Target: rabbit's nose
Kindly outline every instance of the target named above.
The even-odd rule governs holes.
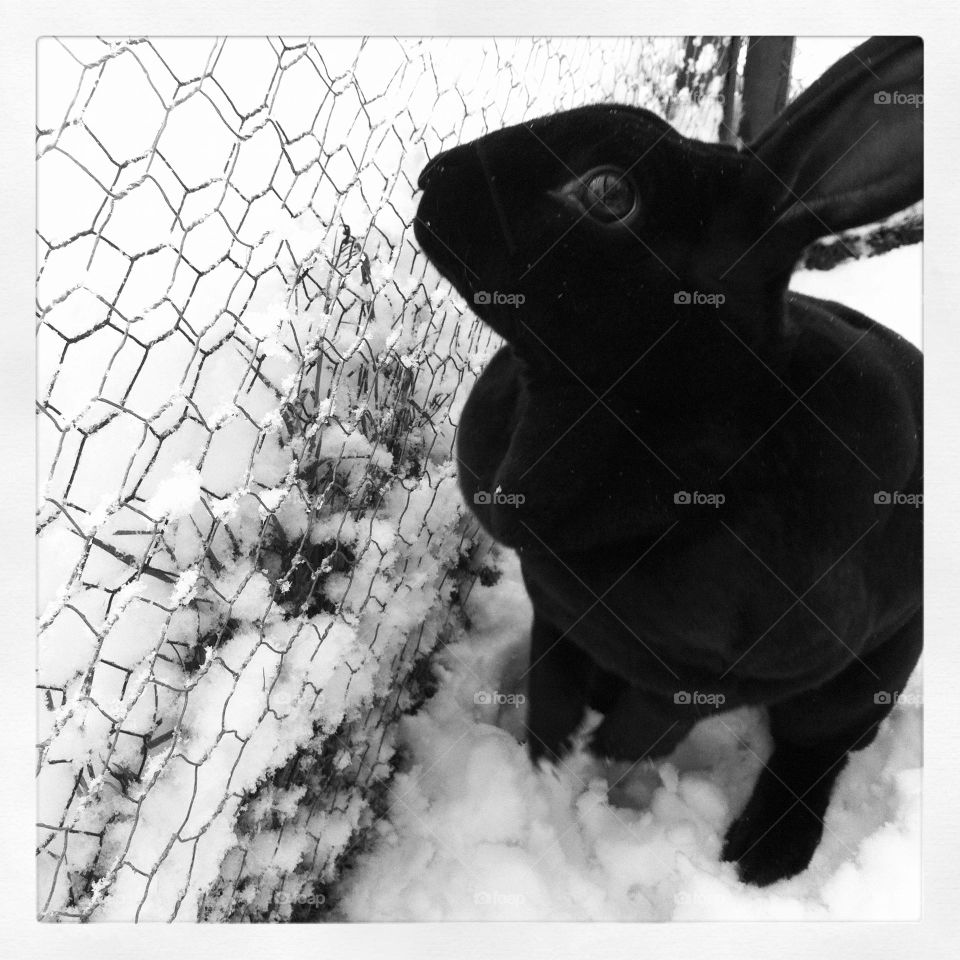
[[[418,185],[421,190],[427,187],[431,179],[440,174],[455,168],[462,167],[472,159],[472,150],[467,148],[471,145],[461,145],[439,153],[427,163],[421,172],[418,179]]]
[[[431,173],[436,171],[442,160],[444,153],[440,153],[433,158],[429,160],[425,167],[421,171],[418,178],[418,187],[422,190],[426,189]]]

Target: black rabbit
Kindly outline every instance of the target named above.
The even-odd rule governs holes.
[[[534,612],[529,679],[528,743],[532,758],[560,759],[588,704],[604,714],[591,747],[603,757],[632,760],[669,754],[700,717],[746,704],[767,705],[774,747],[745,810],[728,831],[723,852],[747,882],[764,885],[804,870],[820,841],[831,788],[849,753],[869,744],[918,661],[922,640],[921,354],[901,337],[846,306],[788,292],[791,273],[805,246],[821,235],[882,219],[922,198],[922,42],[915,38],[873,38],[842,59],[785,110],[756,141],[740,149],[686,139],[653,113],[627,106],[592,105],[506,128],[436,156],[423,171],[415,234],[427,256],[507,344],[493,357],[468,399],[457,436],[460,484],[467,501],[491,536],[518,551]]]

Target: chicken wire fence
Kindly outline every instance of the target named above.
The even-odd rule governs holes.
[[[44,39],[38,44],[38,909],[41,919],[301,919],[322,916],[342,864],[371,836],[396,759],[395,720],[421,703],[429,685],[428,653],[461,627],[457,605],[477,575],[479,538],[459,501],[451,455],[459,414],[471,384],[498,343],[430,268],[412,240],[416,173],[436,151],[521,119],[590,101],[634,102],[668,116],[683,131],[713,140],[720,114],[716,82],[694,99],[675,82],[679,67],[709,72],[709,44],[691,65],[683,39],[498,40]]]

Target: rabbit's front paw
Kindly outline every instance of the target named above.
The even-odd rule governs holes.
[[[740,879],[745,883],[763,887],[802,872],[809,864],[822,836],[823,824],[799,804],[778,821],[771,822],[770,816],[741,816],[730,828],[723,849],[723,860],[737,862]]]
[[[763,770],[746,808],[728,831],[722,853],[722,860],[738,863],[741,881],[758,886],[765,886],[800,873],[809,865],[823,834],[823,818],[829,799],[830,787],[835,777],[827,776],[811,787],[801,785],[796,780],[791,784],[788,771],[777,762]]]

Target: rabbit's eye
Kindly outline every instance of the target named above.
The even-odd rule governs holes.
[[[583,178],[584,191],[582,201],[587,212],[596,219],[606,223],[626,219],[633,211],[637,202],[636,190],[625,173],[611,169],[605,169],[588,175]]]
[[[557,190],[549,191],[550,195],[566,204],[571,205],[579,215],[589,215],[591,219],[605,226],[614,227],[627,224],[640,207],[639,195],[632,177],[624,170],[610,166],[596,167],[569,181]]]

